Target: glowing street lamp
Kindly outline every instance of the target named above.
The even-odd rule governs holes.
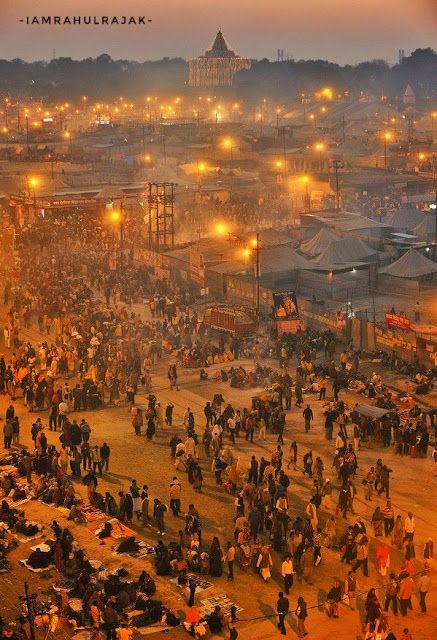
[[[69,141],[70,153],[72,152],[72,137],[70,132],[69,131],[65,131],[64,136],[65,139]]]
[[[324,87],[320,92],[320,96],[325,99],[328,100],[332,100],[333,98],[333,90],[329,87]]]
[[[392,140],[392,134],[389,132],[385,132],[384,137],[383,135],[384,145],[384,168],[387,169],[387,143]]]
[[[309,188],[308,186],[310,182],[310,178],[308,175],[304,175],[301,179],[303,184],[305,185],[305,207],[308,212],[311,208],[311,204],[309,192]]]
[[[233,139],[229,137],[227,137],[222,141],[222,145],[224,149],[229,150],[231,162],[233,161],[233,149],[236,148]]]
[[[227,225],[223,223],[218,223],[215,227],[215,231],[218,236],[224,236],[229,233],[229,230]]]
[[[319,166],[321,170],[322,168],[322,153],[325,149],[325,144],[320,142],[314,145],[315,150],[319,152]]]

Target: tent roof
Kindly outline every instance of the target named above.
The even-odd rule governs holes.
[[[282,246],[272,247],[261,249],[259,253],[260,269],[261,276],[267,273],[285,272],[299,269],[308,269],[309,261],[300,255],[293,249],[290,246],[284,245]]]
[[[392,410],[380,408],[372,405],[362,404],[357,404],[353,408],[354,411],[360,414],[373,419],[378,419],[390,412]]]
[[[346,238],[342,238],[332,241],[326,249],[316,258],[311,263],[327,267],[340,265],[355,264],[360,261],[367,259],[374,255],[378,252],[370,247],[359,238],[355,237],[350,237]]]
[[[430,275],[437,272],[437,263],[427,258],[413,248],[411,248],[406,252],[397,260],[393,263],[380,269],[380,273],[402,278],[410,278],[412,279],[427,275]]]
[[[426,214],[416,208],[406,205],[408,206],[402,206],[387,213],[386,220],[387,224],[399,231],[413,231],[416,227],[422,223],[426,216]]]
[[[315,236],[310,239],[303,242],[300,246],[300,251],[305,254],[311,256],[316,256],[320,254],[329,246],[331,242],[339,239],[339,236],[332,231],[324,227],[322,227]]]

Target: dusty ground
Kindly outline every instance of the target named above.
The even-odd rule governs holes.
[[[99,484],[99,491],[110,490],[114,495],[122,488],[127,490],[133,477],[139,484],[148,483],[151,498],[158,497],[168,502],[168,487],[174,472],[168,442],[174,430],[182,432],[182,415],[188,405],[194,410],[197,430],[201,434],[204,424],[203,405],[218,390],[237,408],[250,407],[250,399],[256,390],[244,391],[231,389],[229,384],[207,382],[199,384],[197,373],[180,371],[180,392],[170,392],[165,374],[166,366],[162,362],[153,378],[154,392],[164,406],[170,399],[175,405],[173,428],[158,434],[150,444],[144,437],[135,436],[126,407],[110,408],[93,412],[81,412],[79,417],[86,416],[92,428],[91,442],[100,444],[105,440],[111,445],[110,470]],[[369,523],[374,507],[383,503],[383,498],[375,498],[371,504],[364,501],[360,479],[380,455],[392,469],[392,499],[396,512],[405,515],[410,508],[415,514],[417,529],[415,538],[417,565],[420,570],[423,542],[430,536],[435,537],[435,488],[436,480],[431,460],[401,458],[394,455],[392,449],[362,450],[359,456],[358,496],[355,502],[357,512]],[[324,549],[322,563],[314,572],[314,586],[294,584],[290,598],[293,609],[299,594],[304,596],[310,608],[307,627],[314,640],[331,640],[334,634],[340,640],[362,637],[363,606],[365,595],[358,598],[356,611],[352,611],[342,605],[338,621],[327,619],[319,605],[335,575],[344,580],[348,566],[340,564],[338,553]],[[238,628],[240,638],[269,638],[278,635],[274,618],[261,619],[273,613],[278,590],[282,585],[279,574],[279,557],[273,553],[275,566],[270,584],[265,585],[253,574],[242,574],[237,567],[235,583],[227,583],[226,578],[212,579],[215,588],[203,594],[225,593],[244,609]],[[202,494],[194,492],[183,474],[178,474],[183,486],[182,503],[183,512],[191,501],[199,509],[203,524],[204,539],[208,544],[214,535],[218,535],[223,545],[232,535],[235,509],[232,498],[216,485],[210,470],[210,463],[203,458],[201,462],[205,479]],[[309,435],[304,432],[301,410],[294,408],[288,413],[285,450],[291,439],[296,439],[299,447],[299,463],[309,447],[324,460],[327,477],[337,481],[331,470],[333,444],[324,440],[321,404],[312,396],[309,400],[317,418]],[[18,547],[11,555],[14,572],[0,576],[0,589],[3,599],[0,609],[7,619],[16,609],[16,595],[22,593],[22,580],[28,580],[33,590],[44,590],[56,576],[55,570],[45,580],[16,565],[18,559],[27,557],[29,544]],[[101,545],[84,525],[72,525],[71,529],[90,557],[101,559],[107,567],[126,566],[136,576],[143,567],[153,571],[151,561],[114,556],[109,545]],[[435,573],[433,569],[433,587],[428,597],[428,615],[421,615],[417,600],[413,597],[413,610],[406,619],[389,616],[395,632],[399,633],[407,625],[416,640],[430,640],[430,629],[437,627]],[[290,508],[292,517],[302,513],[310,493],[310,481],[304,478],[301,470],[291,471]],[[254,452],[258,457],[273,451],[277,438],[270,435],[265,443],[237,441],[234,454],[247,461]],[[165,578],[157,578],[158,596],[180,614],[185,610],[184,596]],[[47,524],[54,518],[66,523],[59,511],[32,501],[23,508],[34,519]],[[21,442],[30,445],[30,426],[36,416],[23,408],[22,399],[15,403],[21,419]],[[380,587],[384,582],[375,569],[373,543],[371,544],[370,578],[364,578],[359,569],[359,584],[364,594],[371,586]],[[184,522],[167,513],[165,541],[175,539]],[[158,535],[152,528],[140,528],[134,523],[133,527],[147,541],[155,543]],[[391,563],[394,570],[398,570],[403,558],[392,548]],[[0,397],[0,412],[3,417],[9,398]],[[48,432],[49,442],[58,444],[58,434]],[[345,398],[351,405],[356,401],[356,396],[346,393]],[[170,631],[170,637],[186,636],[181,630]],[[328,514],[321,509],[319,518],[323,526]],[[56,637],[71,637],[71,632],[60,631]],[[41,412],[43,422],[47,423],[47,412]],[[144,404],[145,397],[140,395],[137,402]],[[77,484],[77,491],[83,492],[84,486]],[[339,530],[344,526],[344,521],[339,520]],[[384,590],[378,593],[383,600]],[[294,626],[293,618],[288,624]]]

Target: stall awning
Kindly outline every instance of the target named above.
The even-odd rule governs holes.
[[[380,408],[375,406],[364,404],[358,404],[358,403],[354,406],[353,410],[358,413],[372,419],[378,419],[387,414],[392,411],[389,409]]]

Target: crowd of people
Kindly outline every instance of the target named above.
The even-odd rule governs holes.
[[[279,577],[283,584],[276,603],[279,631],[286,633],[284,621],[294,613],[299,637],[307,636],[306,621],[311,611],[299,589],[316,583],[320,588],[327,617],[338,618],[341,603],[353,608],[362,591],[357,576],[373,573],[368,560],[375,557],[375,569],[383,579],[384,587],[367,590],[363,627],[366,640],[391,637],[390,609],[407,617],[416,589],[421,609],[425,613],[433,540],[427,540],[419,554],[413,513],[397,514],[390,500],[390,467],[379,457],[361,479],[366,501],[384,499],[367,524],[355,511],[361,446],[393,447],[398,455],[427,455],[432,427],[428,414],[416,406],[402,412],[378,376],[362,377],[359,355],[351,344],[337,356],[334,334],[310,331],[276,340],[269,335],[270,347],[254,342],[250,349],[253,366],[223,367],[219,381],[238,388],[259,385],[266,389],[246,408],[226,399],[226,391],[212,393],[200,416],[188,406],[175,429],[174,402],[162,400],[152,384],[157,364],[166,365],[169,389],[176,394],[180,387],[178,358],[194,348],[206,371],[211,357],[230,351],[237,360],[243,345],[212,340],[191,306],[192,294],[179,285],[160,280],[147,269],[134,267],[130,250],[118,255],[119,267],[111,270],[112,233],[92,219],[77,214],[54,220],[40,220],[19,235],[20,257],[16,281],[6,285],[3,298],[5,355],[0,357],[0,391],[11,399],[2,424],[8,471],[1,476],[2,501],[0,519],[6,526],[0,531],[1,555],[6,561],[12,534],[33,535],[34,528],[23,511],[9,503],[32,499],[64,508],[71,522],[85,524],[88,506],[103,513],[106,521],[97,535],[110,538],[113,519],[128,526],[144,527],[158,537],[154,550],[156,575],[173,577],[190,592],[183,626],[194,636],[228,630],[234,639],[239,634],[234,611],[229,622],[219,607],[204,620],[197,605],[195,574],[238,581],[240,573],[258,577],[261,586]],[[101,581],[66,527],[53,523],[54,540],[47,539],[26,561],[35,569],[53,565],[64,577],[73,578],[70,591],[82,600],[81,614],[69,611],[67,617],[113,640],[130,606],[146,611],[150,621],[165,620],[167,625],[177,624],[177,616],[152,599],[150,575],[126,584],[120,575]],[[162,494],[150,497],[148,484],[134,480],[116,495],[101,489],[111,468],[111,445],[100,440],[92,421],[79,413],[124,402],[128,410],[135,438],[144,435],[152,444],[157,435],[167,437],[175,476]],[[204,515],[189,492],[202,493],[209,474],[235,509],[227,525],[232,534],[221,540],[203,529]],[[347,405],[342,395],[350,387],[392,410],[375,422]],[[325,419],[326,456],[317,455],[309,448],[315,414],[321,410]],[[27,412],[36,415],[30,433],[32,448],[22,447],[18,403],[22,399]],[[338,558],[339,578],[328,586],[321,570],[327,558]],[[132,303],[147,300],[149,320],[132,310]],[[169,517],[179,524],[178,539],[167,541]],[[297,407],[300,418],[288,433],[287,413]],[[308,446],[302,447],[294,436],[297,429],[308,436]],[[277,367],[265,366],[261,361],[266,354],[277,359]],[[252,442],[264,444],[263,455],[252,455]],[[36,327],[41,338],[34,344],[26,335]],[[128,536],[124,551],[136,551],[135,540]],[[34,261],[23,260],[30,246]],[[296,374],[291,374],[291,361],[297,358]],[[289,594],[296,598],[296,607],[290,607]],[[187,474],[188,491],[180,474]]]

